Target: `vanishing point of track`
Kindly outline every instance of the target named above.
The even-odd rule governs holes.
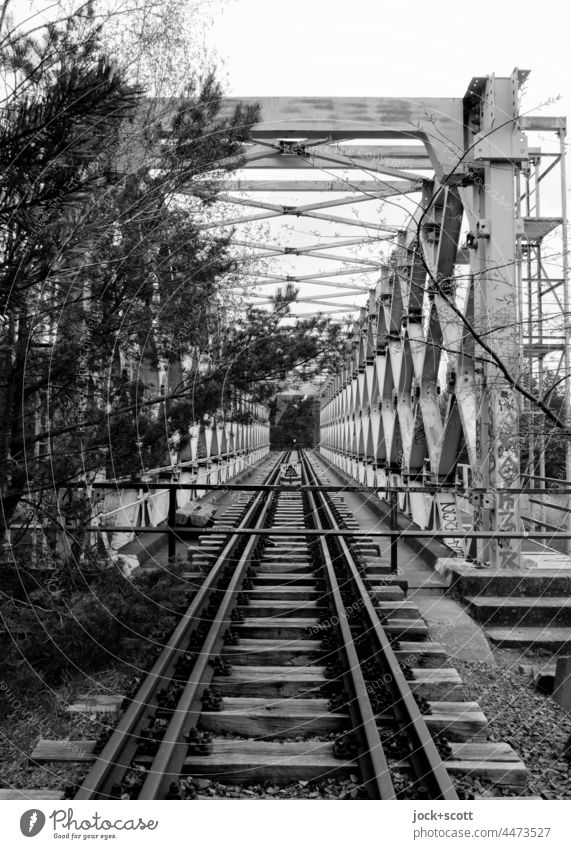
[[[252,528],[252,534],[233,534],[231,529],[206,539],[218,552],[205,561],[210,567],[176,628],[137,691],[129,699],[122,716],[76,794],[76,799],[123,798],[128,775],[135,767],[141,777],[129,797],[142,799],[181,798],[180,780],[184,775],[201,776],[235,784],[266,780],[279,784],[358,773],[364,798],[391,799],[402,793],[402,778],[415,798],[456,799],[457,795],[423,715],[423,700],[415,698],[408,683],[407,669],[394,653],[399,644],[385,630],[375,606],[375,595],[358,549],[346,538],[326,534],[346,527],[335,503],[325,491],[303,489],[286,483],[281,491],[261,492],[233,509],[240,517],[234,529]],[[283,462],[298,461],[302,485],[320,486],[307,455],[282,455],[269,471],[265,484],[278,483]],[[388,575],[382,583],[391,588],[396,579]],[[323,531],[305,537],[304,530]],[[255,534],[264,528],[272,534]]]

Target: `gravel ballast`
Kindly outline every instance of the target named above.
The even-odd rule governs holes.
[[[529,781],[527,795],[548,799],[571,799],[571,774],[569,765],[564,755],[565,744],[571,733],[571,713],[562,710],[552,698],[537,691],[533,679],[529,674],[518,672],[518,665],[510,660],[505,664],[498,655],[498,667],[455,659],[453,662],[464,682],[466,698],[479,702],[489,722],[490,740],[509,743],[517,752],[529,770]],[[527,663],[534,661],[530,656]],[[484,791],[482,795],[491,795]]]

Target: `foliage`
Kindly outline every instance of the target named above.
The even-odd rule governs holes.
[[[222,91],[211,72],[199,83],[191,82],[175,109],[168,105],[160,113],[126,82],[124,73],[100,50],[100,26],[87,27],[83,17],[73,15],[58,25],[48,25],[40,37],[3,39],[0,64],[20,81],[4,103],[0,125],[0,226],[2,230],[0,284],[4,321],[0,329],[6,354],[2,363],[0,468],[4,527],[9,521],[25,489],[38,499],[79,474],[102,467],[108,447],[112,447],[114,474],[133,472],[133,456],[138,440],[146,444],[149,464],[164,459],[167,435],[156,423],[161,391],[155,377],[160,361],[168,375],[180,375],[180,363],[185,354],[210,343],[212,304],[218,301],[220,279],[236,266],[227,249],[227,239],[202,237],[200,230],[201,208],[209,203],[200,198],[211,181],[193,185],[195,175],[237,152],[255,112],[238,107],[230,118],[218,119]],[[196,199],[191,216],[187,205],[176,200],[182,190]]]
[[[545,419],[541,412],[525,410],[520,417],[520,453],[522,470],[540,476],[540,454],[544,445],[545,477],[566,480],[566,453],[569,436],[551,421]],[[560,419],[564,419],[564,410],[566,381],[558,381],[556,375],[547,371],[544,376],[542,389],[535,377],[531,382],[531,388],[534,393],[547,395],[546,401],[549,407]],[[533,471],[530,466],[530,442],[534,448],[534,456]],[[527,380],[529,384],[529,374]]]
[[[272,450],[281,450],[296,447],[315,447],[319,440],[319,399],[315,396],[303,396],[299,395],[287,400],[287,407],[278,418],[277,414],[281,412],[277,400],[273,401],[270,408],[271,421],[270,442]]]
[[[159,573],[132,578],[125,577],[117,565],[90,573],[62,568],[28,573],[20,584],[25,588],[18,598],[3,607],[2,620],[13,641],[4,646],[5,669],[23,686],[32,686],[36,675],[52,685],[79,671],[84,673],[97,670],[112,662],[118,656],[129,657],[129,640],[135,638],[140,647],[157,645],[173,629],[181,611],[188,602],[180,576],[186,565],[181,562]]]

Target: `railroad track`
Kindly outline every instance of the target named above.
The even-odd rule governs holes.
[[[353,527],[340,497],[284,484],[283,490],[242,497],[223,517],[237,524],[205,535],[186,580],[199,581],[198,567],[207,567],[185,614],[137,692],[131,696],[117,725],[99,752],[93,741],[79,741],[82,759],[94,761],[75,799],[117,798],[172,799],[192,797],[196,791],[188,776],[237,785],[319,782],[356,776],[363,799],[415,798],[458,799],[455,781],[460,776],[479,776],[495,783],[525,787],[525,769],[509,745],[485,742],[485,718],[476,704],[458,701],[461,682],[439,645],[426,640],[427,628],[369,541],[327,534]],[[281,465],[291,459],[301,462],[303,485],[319,486],[319,478],[307,455],[281,455],[270,469],[264,483],[279,483]],[[43,741],[31,756],[35,763],[59,758],[52,741]],[[252,528],[252,534],[232,532]]]

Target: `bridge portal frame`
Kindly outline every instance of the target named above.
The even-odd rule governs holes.
[[[327,210],[376,198],[420,193],[420,203],[405,232],[377,221],[366,222],[367,238],[342,237],[338,242],[285,249],[255,242],[236,242],[265,257],[285,254],[333,260],[330,248],[370,241],[396,240],[391,260],[369,264],[365,271],[381,275],[353,329],[353,350],[341,374],[328,380],[322,389],[322,450],[362,484],[385,487],[453,482],[463,435],[476,489],[473,499],[475,530],[493,534],[479,543],[478,558],[500,569],[517,568],[521,562],[520,541],[502,536],[521,532],[519,432],[524,343],[521,261],[531,215],[521,216],[519,180],[531,160],[525,130],[548,129],[565,136],[565,119],[522,116],[519,111],[520,89],[529,72],[516,70],[508,77],[474,77],[464,98],[240,98],[241,104],[259,104],[259,117],[240,163],[245,169],[271,168],[283,173],[265,181],[227,179],[218,200],[246,208],[247,213],[203,224],[212,229],[288,216],[327,220],[350,228],[355,222]],[[440,491],[430,504],[421,494],[400,495],[400,504],[421,527],[450,531],[450,545],[464,555],[467,549],[453,534],[463,526],[455,495]],[[309,282],[340,290],[340,294],[308,298],[323,314],[348,311],[333,300],[364,289],[316,274],[303,276],[257,275],[245,269],[246,287]],[[304,169],[299,191],[337,191],[347,184],[347,197],[305,204],[282,204],[260,199],[258,192],[288,192],[293,182],[283,178],[291,168]],[[324,168],[330,171],[354,169],[356,179],[332,178],[327,184],[304,174]],[[566,209],[561,213],[563,251],[564,303],[569,306],[566,230]],[[564,308],[564,356],[566,374],[571,366],[569,309]],[[439,373],[444,351],[448,361],[446,409],[443,414]],[[468,281],[460,288],[454,271],[459,262],[469,265]],[[230,115],[239,101],[227,99],[222,113]],[[469,224],[466,244],[459,246],[464,218]],[[357,266],[332,272],[332,277],[362,270]],[[571,427],[570,404],[567,391],[566,425]],[[571,445],[568,451],[568,479],[571,475]],[[564,186],[564,147],[562,142],[562,178]],[[262,294],[255,295],[260,304],[268,303]],[[359,139],[376,143],[359,146]]]

